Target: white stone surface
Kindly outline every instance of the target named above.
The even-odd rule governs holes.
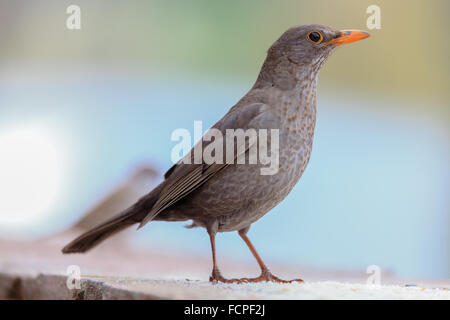
[[[137,251],[130,248],[110,247],[106,246],[86,255],[61,255],[60,250],[62,240],[54,242],[22,242],[0,241],[0,299],[443,299],[450,300],[450,280],[400,279],[388,274],[383,274],[381,278],[381,286],[369,286],[365,284],[368,275],[364,271],[354,272],[346,272],[315,270],[297,266],[288,267],[274,264],[272,271],[281,277],[287,279],[301,276],[306,282],[301,284],[252,283],[240,284],[212,284],[207,281],[210,270],[210,262],[207,257],[202,258],[189,253],[183,253],[157,249],[142,251]],[[229,262],[223,264],[223,274],[228,277],[257,276],[257,266]],[[67,268],[70,264],[80,266],[81,276],[81,289],[67,289]]]

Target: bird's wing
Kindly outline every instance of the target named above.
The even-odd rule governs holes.
[[[139,226],[139,229],[152,220],[157,215],[196,189],[229,164],[224,163],[222,164],[214,163],[210,164],[204,163],[198,164],[194,164],[194,148],[190,150],[191,164],[184,164],[181,160],[166,172],[164,186],[155,204]],[[246,130],[250,128],[261,128],[261,119],[274,117],[267,105],[260,103],[255,103],[237,108],[233,108],[217,123],[212,128],[220,130],[224,137],[227,129],[241,129]],[[203,149],[211,142],[203,139],[198,143],[202,143]],[[239,146],[235,146],[235,150],[248,150],[251,147],[247,144],[243,149],[239,148]],[[235,152],[235,158],[243,155]]]

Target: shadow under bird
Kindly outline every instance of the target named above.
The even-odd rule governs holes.
[[[232,283],[268,281],[283,282],[303,281],[299,279],[286,281],[274,276],[266,266],[247,236],[250,226],[283,200],[297,183],[305,169],[309,160],[312,148],[316,116],[316,89],[319,70],[335,48],[341,45],[367,38],[369,34],[362,31],[350,30],[338,31],[322,25],[301,25],[289,29],[269,48],[266,59],[255,83],[249,92],[220,120],[213,127],[225,136],[227,129],[278,130],[279,147],[278,151],[279,169],[274,175],[261,175],[262,164],[210,163],[205,162],[189,164],[178,162],[165,174],[163,182],[133,205],[112,219],[96,227],[80,236],[63,248],[63,253],[86,252],[110,236],[134,224],[139,224],[139,228],[153,220],[168,221],[194,221],[189,227],[206,227],[211,242],[213,267],[210,281]],[[216,260],[215,240],[216,232],[236,231],[245,242],[261,268],[261,275],[255,278],[227,279],[221,275]],[[212,142],[202,139],[200,143],[205,146]],[[249,149],[247,145],[245,151],[248,157]]]

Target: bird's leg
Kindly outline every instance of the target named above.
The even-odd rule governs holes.
[[[228,283],[239,283],[243,282],[239,279],[227,279],[222,276],[216,262],[215,238],[216,233],[208,231],[210,239],[212,252],[213,268],[212,273],[209,279],[209,281],[215,283],[219,282]]]
[[[289,283],[296,282],[300,283],[304,281],[300,279],[287,280],[283,280],[273,275],[263,261],[257,252],[255,248],[246,234],[249,228],[239,230],[239,235],[244,241],[257,261],[261,269],[261,275],[256,278],[244,278],[240,281],[247,282],[255,282],[270,281],[280,283]]]

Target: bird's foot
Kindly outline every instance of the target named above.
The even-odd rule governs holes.
[[[224,283],[237,283],[239,284],[244,282],[240,279],[232,278],[234,279],[227,279],[223,277],[218,269],[213,269],[212,273],[209,279],[210,282],[215,283],[221,282]]]
[[[303,283],[303,280],[301,279],[284,280],[279,278],[274,275],[268,270],[264,270],[259,277],[253,278],[245,278],[239,279],[243,282],[246,283],[250,283],[263,282],[263,281],[267,282],[286,283]]]

